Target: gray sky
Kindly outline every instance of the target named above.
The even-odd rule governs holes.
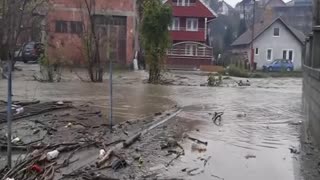
[[[232,6],[235,7],[236,4],[242,0],[225,0],[225,2],[226,2]],[[285,2],[291,1],[289,0],[282,0]]]

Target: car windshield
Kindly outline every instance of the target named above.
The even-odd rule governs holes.
[[[279,61],[280,60],[275,60],[271,63],[273,64],[277,64]]]
[[[25,49],[28,49],[29,50],[34,48],[35,43],[28,43],[27,45],[26,43]]]

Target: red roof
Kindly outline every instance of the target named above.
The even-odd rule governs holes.
[[[170,4],[171,4],[173,8],[173,16],[182,17],[205,17],[211,19],[217,17],[216,13],[208,6],[201,0],[196,0],[196,2],[194,5],[190,6],[174,6],[172,2],[172,0],[168,0],[164,2]]]

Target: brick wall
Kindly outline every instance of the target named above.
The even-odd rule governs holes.
[[[57,20],[68,21],[84,21],[85,26],[87,23],[87,17],[85,11],[81,10],[81,6],[80,2],[83,0],[51,0],[52,6],[48,14],[47,20],[48,34],[48,40],[51,45],[49,49],[49,54],[54,58],[60,59],[69,63],[80,63],[84,61],[84,56],[82,44],[82,41],[79,35],[75,34],[67,33],[59,33],[55,32],[55,24]],[[96,6],[95,13],[101,15],[127,16],[126,33],[127,37],[126,38],[126,65],[128,65],[132,62],[134,54],[134,49],[135,21],[135,17],[134,4],[135,0],[96,0]]]

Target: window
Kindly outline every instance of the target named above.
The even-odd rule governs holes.
[[[255,50],[255,54],[258,55],[259,55],[259,48],[256,48]]]
[[[71,21],[70,23],[71,29],[71,33],[79,34],[83,32],[83,25],[81,21]]]
[[[66,21],[56,21],[55,30],[56,32],[61,33],[67,33],[68,31],[68,26]]]
[[[189,56],[193,56],[197,55],[197,45],[191,44],[186,44],[186,47],[185,52],[186,50],[185,54]]]
[[[186,23],[187,25],[186,30],[189,31],[198,31],[198,19],[196,18],[187,18]]]
[[[293,58],[294,54],[293,56],[293,50],[289,50],[288,60],[293,61],[294,60]]]
[[[192,0],[173,0],[174,3],[178,6],[190,6]]]
[[[283,59],[293,61],[294,59],[294,54],[293,50],[283,50]]]
[[[267,49],[267,60],[270,61],[272,60],[272,49]]]
[[[283,50],[283,59],[287,59],[287,50]]]
[[[171,28],[171,30],[180,30],[180,19],[176,17],[174,19],[173,17]]]
[[[279,37],[280,35],[280,29],[278,28],[274,28],[273,35],[275,37]]]

